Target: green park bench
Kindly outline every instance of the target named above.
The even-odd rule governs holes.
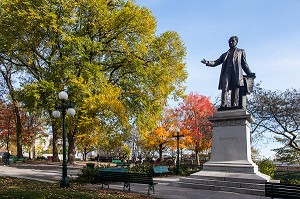
[[[274,183],[266,182],[265,185],[265,196],[267,197],[276,198],[295,199],[299,199],[300,197],[300,185],[288,184],[278,183]]]
[[[128,170],[126,168],[122,167],[121,168],[117,167],[110,167],[108,168],[98,168],[98,171],[103,171],[118,172],[128,172]]]
[[[117,159],[112,159],[112,163],[114,163],[123,162],[121,160]]]
[[[143,184],[147,184],[148,186],[148,194],[150,194],[150,190],[152,190],[155,194],[154,187],[157,183],[155,183],[153,182],[153,178],[150,174],[142,173],[119,172],[111,171],[104,171],[99,170],[99,179],[102,185],[102,187],[103,189],[103,185],[107,185],[109,189],[109,183],[116,182],[122,182],[124,183],[123,190],[127,189],[126,188],[130,191],[131,187],[131,183]]]
[[[18,162],[25,163],[25,159],[23,158],[19,158],[16,156],[10,156],[9,161],[10,163],[14,163],[14,164]]]
[[[154,166],[153,169],[154,173],[157,174],[161,174],[170,173],[169,169],[168,171],[168,166]]]

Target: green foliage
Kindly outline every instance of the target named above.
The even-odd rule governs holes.
[[[283,178],[278,178],[278,181],[279,179],[281,183],[292,184],[300,185],[300,180],[293,179]]]
[[[258,162],[258,166],[261,173],[268,175],[269,175],[272,179],[275,173],[275,166],[271,160],[269,159],[263,159],[262,161]]]
[[[281,183],[294,184],[299,184],[300,186],[300,172],[283,171],[275,171],[274,179],[280,180]]]
[[[129,168],[129,172],[145,173],[148,173],[153,174],[153,165],[149,164],[135,164],[135,165]]]
[[[274,137],[279,142],[281,142],[285,146],[278,148],[272,150],[276,152],[276,161],[283,163],[285,163],[295,165],[300,165],[300,151],[288,145],[289,140],[285,138]],[[295,141],[299,142],[299,139]]]
[[[99,182],[98,172],[97,168],[93,168],[89,166],[87,166],[82,168],[80,173],[79,173],[76,181],[80,182],[81,183],[90,183],[94,184]]]
[[[69,146],[72,150],[78,134],[82,139],[78,139],[82,149],[86,143],[82,140],[86,140],[93,145],[98,145],[103,142],[98,137],[110,139],[104,146],[118,147],[122,141],[128,139],[132,127],[139,129],[139,133],[150,132],[156,125],[163,108],[170,97],[175,98],[181,97],[184,92],[183,84],[187,76],[184,60],[186,53],[186,49],[177,33],[169,31],[156,36],[156,21],[150,10],[139,6],[134,1],[120,0],[115,1],[99,0],[95,1],[77,0],[45,1],[29,0],[15,1],[5,0],[1,2],[0,13],[0,51],[7,62],[17,66],[25,77],[18,82],[23,87],[19,96],[25,106],[29,109],[39,108],[48,117],[54,108],[58,92],[62,90],[68,90],[69,98],[74,104],[77,111],[75,117],[67,117],[67,127]],[[54,130],[56,126],[54,120],[49,120]]]
[[[188,165],[184,164],[180,166],[180,175],[183,176],[188,176],[192,174],[192,173],[196,173],[196,172],[200,171],[200,167],[191,167]]]

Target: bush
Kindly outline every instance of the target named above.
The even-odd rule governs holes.
[[[192,167],[189,165],[181,165],[180,167],[181,171],[180,169],[180,175],[184,176],[188,176],[193,173],[200,171],[200,166],[198,167]]]
[[[275,171],[275,173],[274,178],[278,180],[280,180],[281,183],[292,184],[298,184],[299,186],[300,182],[300,172],[281,171]]]
[[[144,173],[154,174],[153,173],[153,165],[147,164],[137,164],[129,168],[130,173],[131,172]]]
[[[261,173],[268,175],[272,178],[274,177],[275,171],[275,166],[271,160],[267,159],[263,159],[262,161],[258,162],[258,166]]]
[[[85,167],[84,166],[82,170],[81,168],[81,172],[79,173],[76,181],[83,183],[90,183],[94,184],[99,182],[98,172],[97,168]]]

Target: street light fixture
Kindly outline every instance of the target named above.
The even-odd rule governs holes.
[[[177,141],[177,156],[176,167],[176,171],[178,175],[180,172],[180,160],[179,156],[180,152],[179,143],[180,137],[184,137],[184,134],[180,134],[180,131],[177,131],[177,133],[172,135],[172,137],[176,137]]]
[[[62,174],[62,178],[60,182],[60,187],[69,187],[70,185],[69,179],[67,177],[67,170],[66,151],[66,133],[65,116],[67,112],[69,116],[74,116],[76,112],[74,108],[72,103],[67,104],[68,95],[66,92],[62,91],[59,94],[59,99],[61,100],[61,104],[60,106],[56,106],[56,109],[60,109],[62,114],[63,123],[62,127],[63,131],[63,155]],[[59,118],[60,117],[60,113],[58,110],[54,110],[51,115],[55,118]]]

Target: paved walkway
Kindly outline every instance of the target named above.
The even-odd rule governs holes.
[[[172,181],[177,181],[179,177],[168,177],[166,178],[154,178],[154,181],[159,183],[155,187],[155,194],[152,195],[168,199],[267,199],[267,197],[234,193],[228,192],[206,190],[200,189],[180,188],[171,186]],[[0,176],[7,176],[23,178],[55,183],[61,179],[62,172],[60,163],[48,163],[46,164],[40,164],[36,165],[28,164],[21,164],[11,165],[8,167],[0,166]],[[77,164],[73,165],[68,165],[68,176],[72,178],[76,176],[84,164]],[[135,184],[131,184],[131,191],[140,193],[147,194],[147,185]],[[123,186],[120,184],[110,185],[110,188],[122,190]],[[95,188],[101,188],[101,185],[92,185],[88,187]]]

